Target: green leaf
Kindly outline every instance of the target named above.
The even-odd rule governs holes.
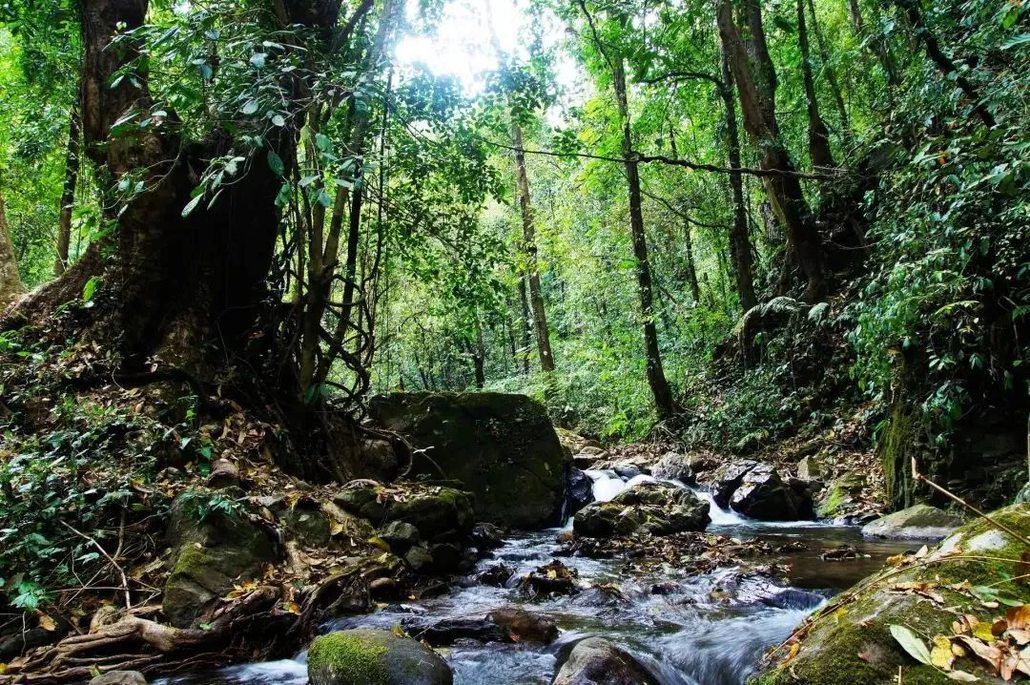
[[[99,284],[99,281],[97,277],[91,277],[85,284],[83,288],[82,295],[83,301],[88,302],[91,300],[95,293]]]
[[[181,216],[185,218],[198,206],[200,202],[203,198],[203,193],[200,193],[195,197],[183,208]]]
[[[285,166],[283,161],[279,155],[275,151],[269,150],[267,157],[267,161],[270,168],[277,176],[282,177],[285,172]]]
[[[260,69],[264,67],[266,62],[267,54],[265,53],[254,53],[250,58],[250,63],[257,68]]]
[[[282,127],[285,126],[285,120],[282,115],[276,114],[271,118],[272,124],[278,127]]]
[[[927,665],[932,665],[931,655],[928,648],[924,641],[920,638],[907,627],[900,625],[891,625],[889,629],[893,637],[908,654],[921,663]]]
[[[251,99],[243,106],[241,110],[244,115],[252,115],[257,112],[259,105],[256,99]]]

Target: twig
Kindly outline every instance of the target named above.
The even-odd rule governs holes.
[[[127,576],[125,572],[122,568],[95,539],[85,534],[73,527],[61,519],[60,523],[74,533],[92,543],[101,553],[116,569],[120,575],[125,596],[126,610],[131,609],[132,605],[131,598],[131,590],[130,590]]]
[[[1000,522],[946,489],[930,480],[919,472],[916,458],[912,456],[911,463],[912,476],[916,480],[926,484],[933,489],[941,493],[970,510],[997,528],[1008,533],[1025,544],[1030,548],[1030,539],[1016,531],[1007,525]]]

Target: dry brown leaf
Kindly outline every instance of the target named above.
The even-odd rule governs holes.
[[[1000,672],[1003,655],[1002,651],[996,647],[970,636],[959,636],[957,639],[963,642],[964,645],[969,648],[971,652],[987,664],[996,673]]]
[[[38,610],[37,615],[40,627],[49,632],[56,630],[56,624],[53,618],[47,614]]]
[[[1009,629],[1024,630],[1030,627],[1030,605],[1024,604],[1020,606],[1009,608],[1006,613]]]

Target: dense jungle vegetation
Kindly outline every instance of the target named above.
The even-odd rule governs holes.
[[[947,497],[912,480],[912,460],[935,482],[987,508],[1009,504],[1026,483],[1030,275],[1030,11],[1027,0],[773,0],[422,0],[0,0],[0,606],[7,617],[45,616],[68,604],[69,588],[111,586],[144,593],[148,570],[126,580],[127,560],[160,555],[153,519],[168,515],[172,499],[243,458],[264,463],[263,479],[296,478],[323,485],[406,474],[421,452],[368,417],[370,397],[399,391],[520,393],[542,401],[553,424],[609,445],[651,441],[699,453],[796,461],[824,449],[850,455],[882,484],[864,494],[890,510]],[[241,505],[231,497],[201,494],[196,507],[230,516]]]

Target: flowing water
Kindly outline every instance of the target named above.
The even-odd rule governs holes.
[[[436,619],[482,616],[496,608],[516,606],[556,619],[563,634],[551,645],[471,643],[440,650],[454,671],[456,685],[533,685],[550,683],[560,654],[583,635],[602,635],[628,650],[650,669],[663,685],[738,685],[755,671],[766,649],[784,640],[804,617],[833,594],[878,569],[885,558],[913,545],[863,540],[857,528],[829,526],[812,522],[758,522],[717,507],[708,494],[696,493],[711,503],[709,532],[740,538],[762,538],[777,548],[791,542],[803,542],[806,550],[786,552],[774,560],[790,567],[786,586],[761,578],[742,578],[730,568],[699,575],[667,565],[646,575],[628,576],[620,572],[623,560],[560,557],[588,585],[616,584],[622,596],[592,588],[574,595],[528,601],[513,587],[493,587],[474,583],[472,575],[500,562],[516,568],[517,578],[556,558],[558,528],[513,536],[479,564],[470,577],[443,595],[411,604],[398,604],[368,615],[349,617],[326,626],[326,630],[362,627],[390,628],[416,615]],[[237,682],[252,685],[301,685],[307,682],[304,652],[295,659],[230,667],[214,672],[158,681],[164,685],[226,685]],[[608,501],[626,488],[652,478],[644,475],[625,480],[610,472],[589,471],[596,500]],[[823,549],[849,543],[868,558],[830,563],[819,558]]]

